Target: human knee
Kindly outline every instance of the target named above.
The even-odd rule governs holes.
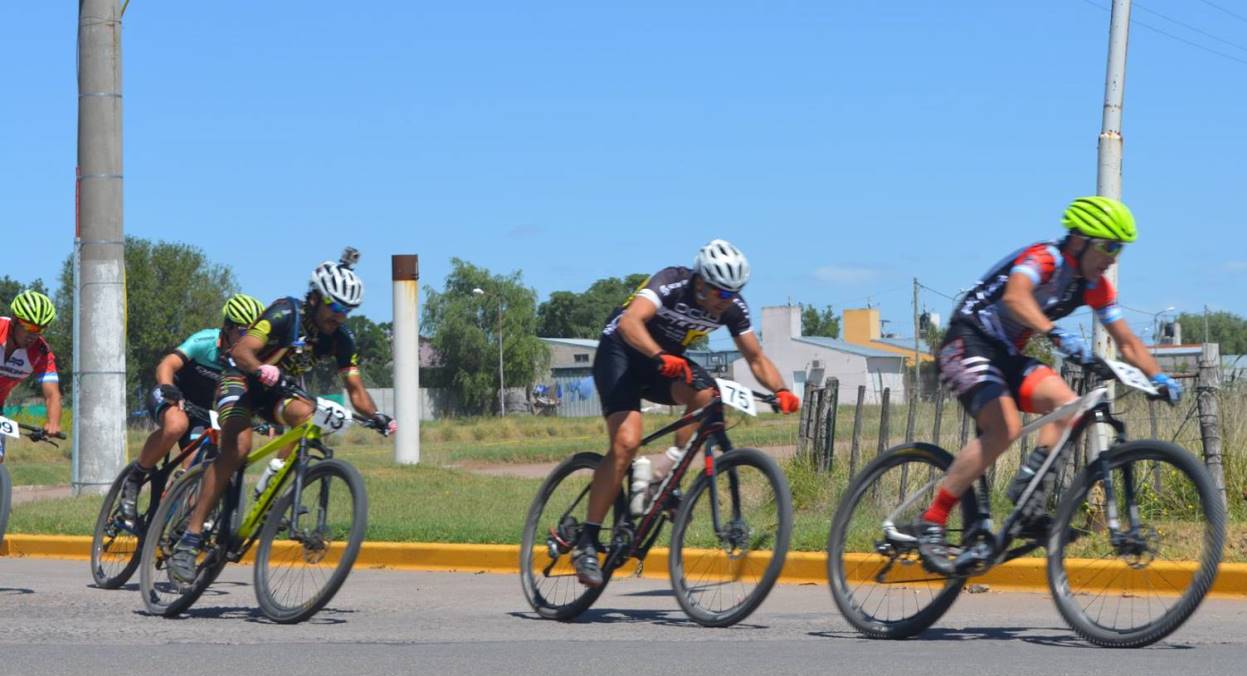
[[[308,402],[301,399],[290,399],[279,405],[278,415],[277,417],[289,426],[297,426],[310,419],[314,411],[312,405]]]

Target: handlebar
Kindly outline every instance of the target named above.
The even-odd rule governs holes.
[[[273,386],[308,402],[315,406],[318,398],[308,392],[288,375],[283,374],[278,383]],[[352,411],[352,418],[355,423],[378,432],[385,436],[386,427],[380,424],[371,418],[362,416]]]
[[[1102,381],[1115,381],[1120,382],[1128,386],[1142,391],[1148,400],[1160,400],[1173,406],[1177,404],[1169,396],[1166,389],[1153,384],[1154,392],[1150,392],[1141,388],[1138,384],[1129,382],[1120,377],[1117,371],[1103,358],[1096,356],[1090,361],[1080,364],[1084,373],[1098,378]],[[1137,372],[1142,377],[1146,377],[1140,369],[1124,364],[1119,364],[1119,368],[1124,367]]]
[[[64,440],[68,438],[62,431],[55,434],[48,434],[43,428],[29,425],[19,422],[19,426],[33,442],[44,442],[56,447],[60,446],[50,439],[52,438]]]

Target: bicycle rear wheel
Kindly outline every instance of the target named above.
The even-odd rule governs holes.
[[[743,448],[725,453],[715,460],[714,490],[716,494],[719,531],[715,530],[710,478],[702,473],[693,484],[674,520],[669,557],[669,570],[677,601],[690,618],[703,626],[726,627],[743,620],[758,607],[775,584],[787,554],[793,522],[791,493],[785,476],[776,462],[758,450]]]
[[[257,601],[267,617],[279,623],[296,623],[311,617],[333,598],[349,574],[362,544],[367,526],[367,498],[363,480],[354,467],[340,460],[332,459],[316,462],[307,469],[297,505],[293,490],[287,490],[278,500],[265,518],[256,558],[254,579]]]
[[[11,508],[12,480],[10,475],[5,465],[0,462],[0,544],[2,544],[7,530],[7,524]]]
[[[167,491],[150,523],[143,542],[140,570],[140,589],[146,609],[151,613],[170,617],[178,614],[190,607],[216,578],[225,565],[224,544],[228,530],[220,517],[226,496],[225,492],[207,516],[203,533],[204,553],[200,555],[196,579],[189,585],[174,580],[169,572],[167,563],[177,542],[185,531],[187,522],[200,494],[205,466],[201,465],[189,470]]]
[[[1106,456],[1122,531],[1118,543],[1111,542],[1106,529],[1106,498],[1098,461],[1080,472],[1061,503],[1048,541],[1048,572],[1051,591],[1061,615],[1078,634],[1093,644],[1108,647],[1140,647],[1160,640],[1178,628],[1193,613],[1213,583],[1222,554],[1225,534],[1225,511],[1207,470],[1197,458],[1177,445],[1151,440],[1130,442],[1109,450]],[[1139,529],[1129,532],[1131,510],[1138,510]],[[1133,489],[1133,504],[1127,500],[1127,487]],[[1158,492],[1154,479],[1160,477]]]
[[[924,571],[917,550],[916,533],[912,527],[932,501],[937,487],[954,457],[931,443],[908,443],[891,449],[866,466],[850,483],[835,512],[828,540],[828,577],[833,599],[845,619],[862,633],[871,638],[898,639],[914,636],[935,623],[955,601],[966,578],[944,577]],[[951,512],[947,526],[948,542],[955,544],[977,510],[974,489],[961,499],[960,510]]]
[[[144,481],[140,489],[137,508],[138,520],[133,523],[127,521],[122,514],[122,490],[136,463],[132,462],[124,467],[112,484],[101,506],[94,528],[90,564],[92,576],[97,587],[104,589],[117,589],[126,583],[137,568],[141,560],[143,534],[146,529],[146,523],[143,516],[148,510],[151,499],[151,484],[150,477]]]
[[[593,604],[605,588],[613,572],[610,568],[603,568],[604,584],[595,590],[580,583],[573,568],[570,553],[580,535],[586,516],[592,477],[604,456],[591,452],[582,452],[567,458],[553,470],[540,487],[527,514],[520,552],[521,581],[525,596],[530,605],[541,617],[565,621],[575,618]],[[621,491],[614,504],[612,529],[603,528],[603,537],[612,532],[628,508]]]

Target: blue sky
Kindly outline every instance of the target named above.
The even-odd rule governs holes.
[[[310,268],[350,243],[364,251],[365,313],[384,320],[390,315],[389,254],[419,253],[423,282],[440,287],[454,255],[502,273],[519,268],[542,299],[553,290],[580,290],[599,277],[688,263],[701,243],[715,236],[733,240],[750,256],[755,276],[745,296],[756,307],[793,301],[846,308],[872,302],[907,335],[911,277],[951,295],[1016,246],[1060,235],[1059,214],[1070,197],[1094,192],[1107,43],[1108,0],[1054,0],[1045,3],[959,2],[764,2],[492,3],[325,2],[192,4],[133,0],[124,18],[125,220],[128,234],[192,242],[234,269],[247,291],[266,298],[302,291]],[[1247,7],[1236,17],[1200,0],[1151,0],[1135,7],[1136,25],[1131,35],[1125,105],[1125,197],[1139,220],[1142,240],[1124,256],[1120,288],[1130,321],[1142,328],[1160,308],[1225,309],[1247,315],[1247,237],[1242,233]],[[0,29],[6,96],[0,114],[0,238],[5,242],[3,275],[52,278],[72,244],[76,124],[75,3],[26,3]],[[924,291],[923,302],[946,316],[950,301]]]

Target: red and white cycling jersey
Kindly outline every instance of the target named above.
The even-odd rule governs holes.
[[[33,375],[35,384],[59,383],[54,355],[44,339],[40,335],[31,345],[29,349],[17,348],[10,354],[0,353],[0,405],[6,400],[10,392],[23,380]],[[0,317],[0,346],[6,345],[13,322],[12,318]]]

